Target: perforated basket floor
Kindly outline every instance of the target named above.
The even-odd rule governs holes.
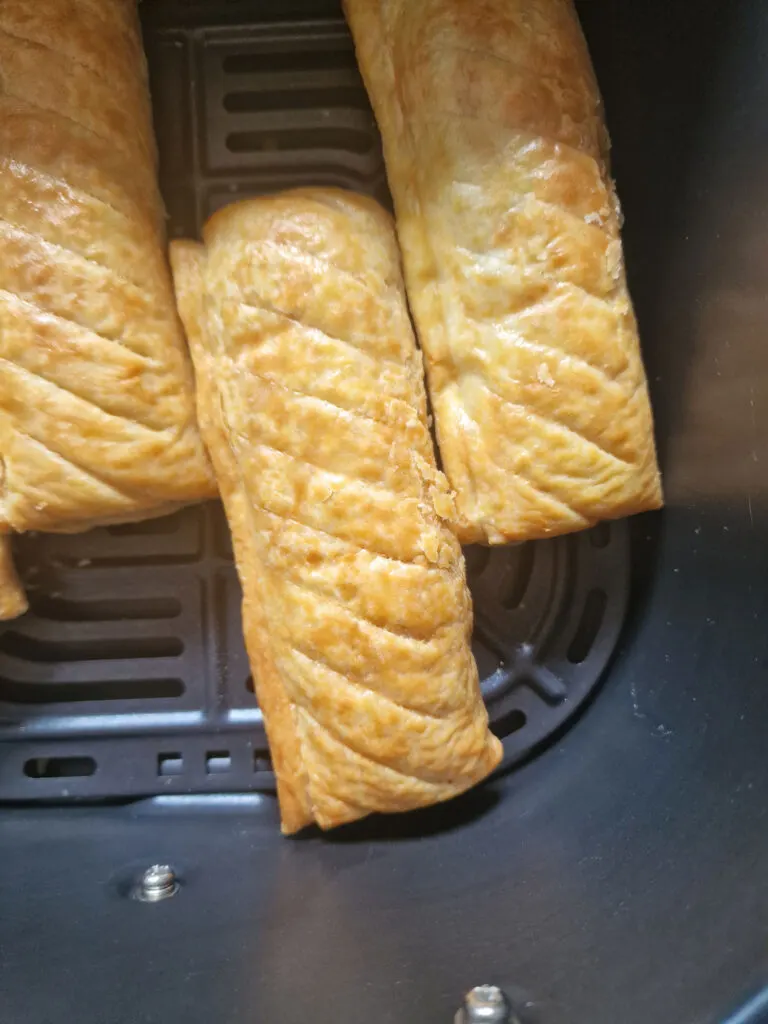
[[[173,792],[242,791],[273,788],[268,752],[241,636],[239,592],[224,516],[216,503],[163,519],[72,536],[27,536],[18,539],[17,557],[31,600],[31,613],[0,631],[0,801],[115,798]],[[236,197],[306,184],[330,184],[365,192],[389,203],[378,134],[355,63],[351,40],[334,4],[325,19],[303,20],[301,3],[281,4],[270,22],[268,5],[244,0],[173,2],[154,0],[143,7],[170,236],[196,235],[208,214]],[[596,685],[615,646],[626,608],[629,579],[629,542],[626,524],[615,523],[572,537],[502,549],[467,549],[468,569],[475,605],[474,648],[494,730],[504,741],[507,765],[521,759],[565,723]]]

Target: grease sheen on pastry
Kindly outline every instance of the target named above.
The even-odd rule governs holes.
[[[1,462],[0,531],[72,531],[156,514],[215,493],[215,484],[196,426],[192,372],[176,312],[165,252],[164,213],[156,181],[156,159],[144,57],[134,0],[0,0],[0,458]]]
[[[276,771],[284,832],[291,833],[314,821],[325,829],[379,811],[402,811],[448,799],[486,776],[500,761],[500,742],[490,734],[470,645],[471,607],[460,546],[442,519],[454,514],[445,478],[437,471],[427,425],[421,360],[408,319],[392,222],[374,202],[339,191],[318,189],[247,201],[219,211],[205,227],[205,244],[172,243],[171,256],[179,303],[196,366],[200,425],[215,467],[232,534],[244,596],[244,631]]]
[[[618,208],[608,168],[608,138],[588,53],[571,0],[344,0],[358,58],[382,135],[389,181],[395,204],[408,294],[424,353],[441,454],[450,483],[457,490],[463,539],[497,543],[553,535],[658,506],[662,502],[651,415],[635,320],[625,280]]]

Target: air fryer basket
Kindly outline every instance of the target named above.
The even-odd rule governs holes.
[[[15,555],[30,598],[31,614],[0,629],[0,740],[7,752],[0,762],[0,801],[103,798],[174,793],[275,790],[267,745],[242,640],[240,599],[227,527],[218,503],[167,518],[62,537],[22,537]],[[355,189],[389,202],[378,132],[356,64],[351,37],[337,9],[325,17],[288,19],[250,3],[148,4],[145,29],[170,237],[197,237],[212,211],[240,196],[318,182]],[[615,646],[626,609],[629,577],[629,547],[626,523],[605,523],[588,532],[543,543],[467,552],[475,615],[474,649],[493,728],[504,742],[506,766],[518,761],[564,725],[594,688]],[[258,18],[247,26],[220,24],[222,15]]]
[[[759,1020],[767,970],[768,759],[764,756],[768,606],[766,512],[768,329],[768,7],[757,0],[646,0],[642,5],[583,0],[580,11],[605,97],[618,184],[626,216],[625,245],[652,389],[668,503],[666,511],[559,541],[467,555],[478,617],[475,648],[494,727],[505,738],[507,769],[460,801],[424,813],[365,822],[328,837],[279,838],[267,752],[240,637],[237,585],[221,510],[212,504],[163,520],[72,537],[24,537],[18,550],[34,611],[0,633],[0,854],[0,1018],[6,1024],[197,1022],[450,1022],[466,988],[488,980],[506,986],[522,1024],[710,1024]],[[241,194],[318,182],[357,188],[387,201],[379,145],[337,4],[323,0],[144,0],[143,11],[171,235],[195,233],[209,211]],[[130,898],[139,873],[156,861],[172,863],[182,884],[175,898],[150,906]]]

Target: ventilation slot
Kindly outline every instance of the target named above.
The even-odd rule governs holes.
[[[225,110],[230,113],[256,113],[286,110],[292,111],[297,108],[346,109],[354,109],[368,111],[369,105],[366,95],[361,89],[353,87],[349,88],[302,89],[279,91],[247,91],[229,93],[224,99]]]
[[[230,133],[226,139],[227,148],[233,153],[262,152],[308,149],[342,150],[359,154],[369,153],[373,144],[371,136],[364,132],[341,128],[326,128],[288,129],[282,131],[251,131]]]
[[[109,599],[77,602],[33,592],[30,596],[30,602],[33,613],[39,618],[62,623],[77,622],[108,622],[124,620],[159,620],[177,618],[181,613],[181,603],[175,598],[161,598],[153,597],[129,599]]]
[[[599,631],[605,614],[607,601],[606,594],[601,590],[593,589],[588,593],[580,621],[567,653],[568,660],[575,665],[583,662],[591,650]]]
[[[204,94],[201,105],[204,126],[201,151],[206,178],[213,174],[216,180],[206,182],[204,201],[196,210],[208,214],[234,195],[260,194],[303,184],[356,186],[364,191],[385,191],[380,142],[365,88],[356,65],[351,38],[343,25],[338,23],[314,40],[308,40],[305,27],[287,24],[271,39],[244,31],[240,40],[227,44],[227,50],[213,49],[203,57]]]
[[[0,680],[0,701],[22,705],[76,703],[93,701],[148,700],[178,698],[184,694],[184,683],[178,679],[137,679],[132,680],[74,683],[21,683],[8,680]]]
[[[122,658],[147,659],[162,657],[177,657],[183,653],[184,647],[182,640],[175,637],[150,637],[138,635],[129,639],[101,639],[89,641],[41,640],[10,630],[0,636],[0,652],[35,664],[58,664],[64,662],[107,660]]]
[[[137,522],[132,522],[110,526],[106,528],[107,532],[114,536],[167,536],[178,532],[178,523],[173,517],[168,516]]]
[[[225,74],[240,75],[260,73],[274,73],[298,71],[305,72],[311,71],[347,69],[352,61],[352,47],[350,39],[349,46],[343,49],[298,50],[232,54],[225,56],[222,64]]]
[[[468,576],[479,576],[485,571],[489,564],[491,556],[491,548],[478,545],[474,545],[465,549],[465,556]]]
[[[506,591],[501,602],[505,609],[510,610],[518,608],[522,602],[530,583],[533,571],[535,555],[535,548],[533,544],[527,542],[517,550],[517,558],[513,560],[508,573]]]
[[[527,724],[527,716],[521,709],[512,709],[504,714],[498,719],[491,723],[491,730],[498,738],[502,739],[522,729]]]
[[[229,773],[232,768],[232,761],[230,752],[226,750],[220,751],[211,751],[206,754],[206,773],[209,775]]]
[[[601,522],[594,527],[589,531],[590,544],[597,549],[603,549],[607,547],[611,539],[611,527],[609,523],[605,522]]]
[[[178,776],[183,774],[183,760],[181,752],[170,752],[168,753],[159,753],[157,760],[157,774],[160,776]]]
[[[24,763],[24,774],[28,777],[34,779],[40,779],[86,777],[94,775],[96,768],[96,760],[91,757],[84,756],[80,757],[31,758]]]
[[[186,14],[201,14],[213,18],[220,14],[223,9],[231,8],[236,13],[240,10],[246,15],[252,8],[253,0],[176,0]]]

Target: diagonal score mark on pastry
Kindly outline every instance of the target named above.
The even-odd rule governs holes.
[[[608,138],[589,56],[571,0],[343,0],[359,62],[382,136],[409,298],[424,356],[443,466],[457,495],[462,540],[501,543],[556,535],[661,505],[661,492],[646,381],[623,264],[618,206],[608,167]]]
[[[165,250],[163,212],[156,179],[156,162],[145,62],[134,0],[0,0],[0,429],[0,456],[3,468],[0,490],[0,619],[22,611],[7,534],[29,530],[72,532],[98,525],[155,516],[216,493],[215,480],[197,429],[192,369],[177,316]]]
[[[199,422],[213,462],[231,529],[243,594],[244,632],[277,776],[283,831],[290,834],[313,822],[326,829],[377,811],[403,811],[450,798],[487,776],[500,761],[501,745],[489,730],[470,644],[472,614],[461,548],[445,521],[454,515],[452,496],[436,466],[428,430],[421,359],[409,324],[391,218],[369,199],[329,189],[306,189],[236,204],[217,213],[205,226],[205,243],[173,242],[170,249],[178,300],[196,367]],[[275,263],[265,258],[266,252],[281,254]]]

